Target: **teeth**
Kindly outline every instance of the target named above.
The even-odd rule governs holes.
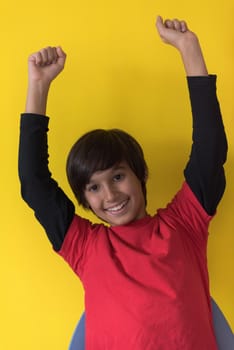
[[[117,206],[110,208],[107,209],[107,210],[112,212],[116,212],[123,208],[125,206],[126,202],[126,201]]]

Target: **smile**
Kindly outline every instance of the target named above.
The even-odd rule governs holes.
[[[121,212],[123,208],[127,205],[128,201],[129,200],[126,200],[124,201],[118,205],[105,209],[105,211],[109,212],[110,213],[115,214]]]

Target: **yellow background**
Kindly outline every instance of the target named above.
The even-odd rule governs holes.
[[[85,131],[98,127],[117,127],[125,129],[136,137],[143,146],[150,170],[148,189],[149,199],[149,211],[166,204],[178,188],[183,178],[182,172],[189,155],[191,140],[191,118],[184,70],[178,53],[172,48],[163,44],[157,36],[154,24],[156,15],[184,18],[199,36],[210,72],[218,74],[218,93],[229,142],[229,154],[226,166],[227,188],[217,215],[212,224],[208,255],[212,295],[225,314],[230,323],[234,328],[234,279],[233,275],[234,219],[233,213],[234,185],[234,159],[233,63],[234,57],[233,0],[161,1],[154,0],[84,1],[76,0],[58,1],[15,1],[1,1],[0,15],[1,51],[0,55],[1,83],[1,135],[0,139],[1,163],[1,228],[0,263],[1,275],[0,308],[1,328],[0,349],[47,350],[51,349],[62,350],[67,349],[74,328],[83,310],[83,291],[80,282],[69,268],[52,250],[43,230],[34,218],[33,213],[21,199],[17,170],[17,152],[19,132],[19,115],[24,109],[27,81],[27,58],[29,54],[47,45],[61,45],[67,53],[67,64],[63,73],[52,86],[47,112],[51,116],[49,137],[50,151],[50,168],[64,190],[73,198],[67,183],[65,173],[66,156],[73,142]]]

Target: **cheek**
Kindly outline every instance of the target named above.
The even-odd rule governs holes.
[[[84,194],[85,203],[87,208],[90,208],[91,206],[90,200],[90,196],[86,194]]]
[[[142,187],[140,181],[138,179],[134,178],[134,180],[133,178],[131,182],[130,180],[129,186],[131,193],[135,195],[139,195],[142,191]]]
[[[94,210],[95,206],[96,208],[98,204],[98,200],[97,196],[94,196],[89,194],[85,196],[86,201],[87,205],[88,208],[92,210]]]

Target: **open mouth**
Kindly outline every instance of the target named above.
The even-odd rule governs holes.
[[[128,199],[124,201],[119,204],[109,208],[106,208],[105,211],[112,214],[117,214],[123,211],[123,210],[126,206],[129,200]]]

